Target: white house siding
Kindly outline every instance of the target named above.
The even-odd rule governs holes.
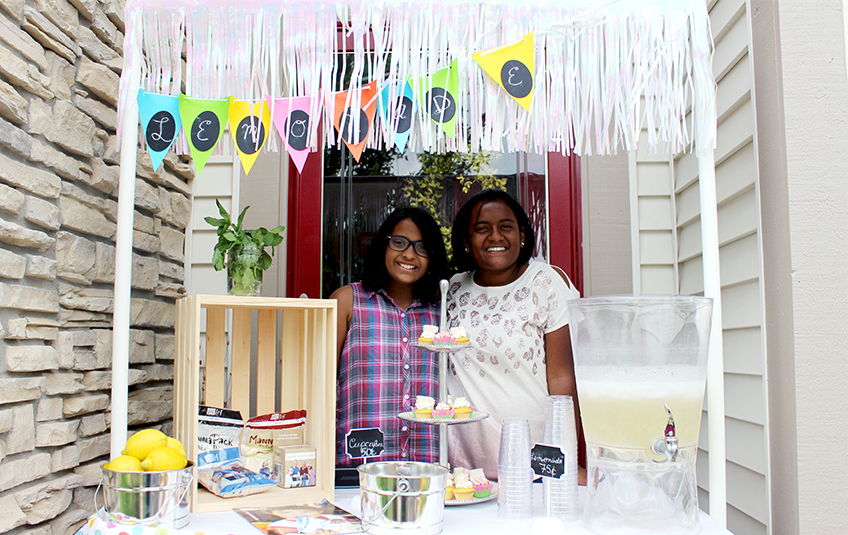
[[[672,194],[673,188],[672,162],[667,152],[648,149],[647,136],[643,132],[637,151],[630,153],[631,175],[631,190],[636,192],[631,205],[631,226],[633,234],[633,267],[634,295],[677,294],[678,273],[677,252],[677,230],[675,224],[675,208],[676,200]]]
[[[628,155],[622,150],[618,155],[583,157],[581,163],[581,192],[583,223],[583,259],[584,265],[583,296],[595,296],[632,293],[631,244],[628,173]]]
[[[718,134],[715,154],[724,341],[728,527],[735,535],[769,533],[769,501],[765,357],[763,324],[762,257],[754,111],[751,98],[753,79],[749,50],[751,22],[745,0],[718,0],[710,3],[710,15],[715,46],[714,71],[718,84]],[[691,153],[675,155],[670,181],[667,157],[663,154],[651,155],[641,149],[630,158],[635,167],[637,213],[634,219],[640,247],[634,265],[642,285],[641,293],[674,293],[703,295],[703,281],[697,157]],[[698,470],[701,508],[709,509],[708,450],[708,431],[703,414]],[[674,184],[674,195],[662,189],[662,183]],[[666,216],[672,213],[672,224],[666,224]]]

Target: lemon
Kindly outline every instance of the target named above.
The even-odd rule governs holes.
[[[186,452],[184,447],[180,441],[171,437],[168,437],[166,446],[173,448],[180,452],[185,458]]]
[[[159,471],[176,470],[184,468],[187,463],[185,456],[175,449],[167,446],[154,448],[141,463],[142,469],[146,471]]]
[[[118,472],[138,472],[142,471],[141,462],[135,457],[127,455],[122,455],[117,457],[109,463],[103,466],[106,469]]]
[[[168,437],[163,433],[155,429],[146,429],[136,433],[130,437],[122,453],[136,458],[140,461],[143,461],[151,451],[158,447],[166,446]]]

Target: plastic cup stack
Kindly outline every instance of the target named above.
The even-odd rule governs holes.
[[[498,515],[507,518],[528,518],[532,516],[532,490],[533,476],[531,468],[531,446],[529,420],[516,418],[514,419],[505,419],[502,424],[498,471]]]
[[[542,443],[553,446],[559,446],[565,454],[564,473],[561,478],[557,479],[543,477],[543,504],[545,516],[556,518],[566,521],[576,520],[578,516],[578,494],[577,442],[574,410],[572,396],[548,396],[546,403],[546,415]]]

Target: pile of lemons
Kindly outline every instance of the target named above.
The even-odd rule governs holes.
[[[106,469],[119,472],[159,471],[176,470],[184,468],[187,464],[185,449],[179,441],[166,435],[157,429],[145,429],[132,435],[128,441],[122,454],[103,466]]]

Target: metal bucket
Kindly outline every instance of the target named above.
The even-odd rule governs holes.
[[[100,507],[97,502],[97,497],[102,486],[104,497],[104,509],[106,520],[117,523],[147,526],[157,526],[169,529],[179,529],[188,525],[188,516],[192,499],[193,462],[189,461],[184,469],[167,471],[119,472],[102,468],[102,479],[95,494],[95,508],[99,513]]]
[[[447,469],[439,465],[419,462],[373,462],[358,466],[362,512],[362,527],[369,533],[377,535],[396,535],[398,528],[410,535],[433,535],[441,532],[444,504]]]

